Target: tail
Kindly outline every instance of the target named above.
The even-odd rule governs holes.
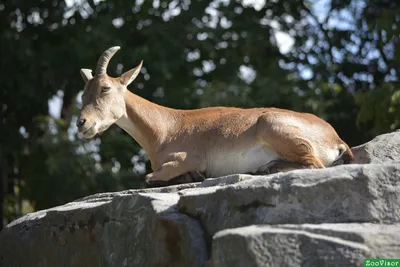
[[[346,164],[350,164],[354,162],[354,156],[351,149],[350,148],[346,143],[343,143],[338,146],[339,151],[339,155],[337,159],[333,162],[331,166],[341,165]]]

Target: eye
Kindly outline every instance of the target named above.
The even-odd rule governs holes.
[[[102,86],[102,92],[107,92],[112,88],[108,86],[104,86],[103,88]]]

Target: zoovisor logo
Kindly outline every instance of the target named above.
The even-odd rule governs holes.
[[[364,267],[400,267],[400,259],[364,259]]]

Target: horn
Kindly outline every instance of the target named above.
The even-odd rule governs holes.
[[[119,46],[115,46],[106,50],[101,56],[98,61],[96,71],[96,75],[99,75],[106,74],[107,67],[109,62],[112,57],[120,48]]]

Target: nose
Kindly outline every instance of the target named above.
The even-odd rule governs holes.
[[[78,119],[76,125],[79,129],[81,127],[85,124],[86,120],[86,119]]]

